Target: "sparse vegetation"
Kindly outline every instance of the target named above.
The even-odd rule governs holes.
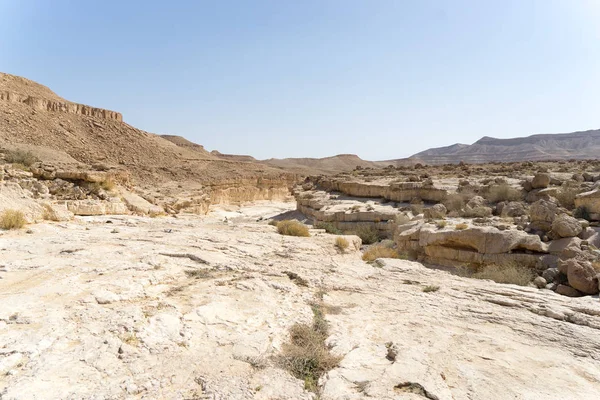
[[[589,211],[585,206],[579,206],[574,210],[573,215],[576,218],[584,219],[589,221],[591,219]]]
[[[186,270],[185,273],[189,278],[199,279],[203,279],[210,278],[212,275],[211,271],[207,269],[196,269],[192,270]]]
[[[467,196],[463,193],[453,193],[448,195],[446,199],[443,203],[446,208],[447,208],[448,212],[459,211],[464,208],[466,204],[466,200]]]
[[[10,230],[23,228],[26,223],[25,215],[20,210],[7,209],[0,214],[0,228],[6,230]]]
[[[303,224],[298,221],[294,220],[284,220],[278,222],[276,226],[277,226],[278,233],[289,236],[308,237],[310,236],[308,228]]]
[[[442,229],[446,227],[447,225],[447,221],[443,220],[440,220],[436,222],[436,226],[438,229]]]
[[[296,273],[289,271],[284,271],[283,273],[287,275],[289,279],[293,281],[296,285],[300,286],[307,287],[309,286],[307,281]]]
[[[284,344],[282,348],[282,353],[279,359],[280,365],[291,373],[295,377],[304,381],[305,389],[310,391],[317,392],[318,379],[322,375],[338,365],[340,358],[331,354],[325,343],[328,333],[328,324],[325,318],[322,307],[318,304],[312,304],[313,320],[312,324],[296,324],[291,327],[290,332],[290,342]]]
[[[440,287],[436,285],[429,285],[424,287],[423,287],[422,291],[426,293],[439,291]]]
[[[356,235],[360,237],[364,245],[365,244],[372,244],[377,242],[381,239],[379,231],[375,226],[371,225],[361,225],[351,232],[351,233]]]
[[[455,230],[464,230],[468,228],[468,224],[466,223],[460,223],[456,225],[455,226]]]
[[[26,167],[29,167],[40,160],[34,155],[30,151],[18,150],[9,150],[5,152],[5,158],[6,162],[14,164],[20,164]]]
[[[349,243],[348,240],[343,237],[337,237],[335,241],[335,245],[339,250],[343,252],[344,251],[349,247]]]
[[[334,226],[332,223],[328,222],[318,222],[315,226],[315,228],[319,229],[323,229],[328,233],[337,235],[342,234],[342,231]]]
[[[400,254],[394,249],[386,246],[380,245],[373,245],[368,248],[363,254],[362,259],[364,261],[370,262],[375,260],[379,258],[401,258]]]
[[[578,188],[574,185],[576,184],[566,181],[560,189],[556,192],[555,197],[559,202],[561,206],[571,210],[576,207],[574,202],[575,198],[578,193]]]
[[[521,191],[513,187],[508,184],[500,184],[494,185],[490,187],[487,195],[487,199],[492,202],[495,203],[503,201],[517,201],[522,199],[522,195]]]
[[[509,264],[500,265],[494,264],[483,266],[472,274],[471,277],[477,279],[488,279],[498,283],[513,284],[524,286],[528,285],[535,277],[534,273],[530,268],[514,263],[507,263]]]

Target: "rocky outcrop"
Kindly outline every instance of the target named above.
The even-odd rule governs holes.
[[[117,112],[75,103],[43,99],[11,92],[7,91],[0,91],[0,101],[16,102],[25,104],[36,110],[42,111],[67,113],[92,117],[100,119],[112,120],[122,122],[123,120],[122,114]]]
[[[590,217],[596,220],[600,220],[600,188],[596,188],[596,189],[586,192],[578,194],[575,198],[575,205],[578,207],[584,207],[590,213]]]
[[[581,233],[583,229],[581,223],[576,219],[566,214],[561,214],[556,217],[552,223],[552,232],[556,235],[561,238],[575,237]]]

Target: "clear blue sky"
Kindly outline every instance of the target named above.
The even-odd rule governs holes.
[[[208,148],[226,153],[249,154],[258,158],[311,156],[318,157],[351,152],[370,160],[400,158],[427,148],[474,141],[483,136],[510,137],[600,128],[600,0],[314,0],[164,1],[0,0],[0,71],[20,75],[42,83],[69,100],[120,111],[128,123],[150,132],[182,135]]]

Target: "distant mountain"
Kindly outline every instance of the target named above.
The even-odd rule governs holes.
[[[461,161],[469,163],[482,163],[496,161],[510,162],[519,161],[554,160],[583,159],[595,159],[600,158],[600,130],[591,130],[564,134],[539,134],[521,138],[499,139],[485,136],[471,145],[459,144],[444,147],[432,148],[416,154],[406,159],[392,160],[388,162],[401,164],[421,162],[428,164],[436,164],[457,163]]]
[[[322,158],[297,158],[271,159],[260,161],[263,163],[290,171],[302,174],[333,174],[343,172],[352,171],[356,166],[365,167],[379,168],[383,165],[377,162],[367,161],[362,159],[356,155],[352,154],[338,154],[340,155]]]

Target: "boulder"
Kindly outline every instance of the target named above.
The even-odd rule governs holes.
[[[443,219],[446,215],[447,211],[446,207],[442,204],[437,204],[425,209],[424,212],[424,217],[427,219]]]
[[[563,285],[561,284],[559,285],[558,285],[555,291],[557,293],[565,296],[572,297],[581,297],[583,294],[577,290],[567,285]]]
[[[595,189],[590,191],[578,194],[575,198],[575,207],[585,207],[590,214],[600,214],[600,189]]]
[[[552,232],[559,237],[563,238],[574,237],[580,234],[583,228],[577,219],[568,215],[563,213],[557,216],[552,223]]]
[[[547,284],[547,283],[546,279],[540,276],[539,276],[534,279],[533,284],[540,289],[545,288]]]
[[[550,182],[551,179],[549,174],[545,173],[540,173],[536,175],[535,175],[532,181],[532,188],[535,189],[546,188],[549,186]]]
[[[568,268],[567,274],[569,285],[574,288],[585,294],[596,294],[599,292],[598,277],[598,273],[589,261],[582,261],[574,259],[571,259],[566,261]]]
[[[527,212],[523,204],[519,202],[509,202],[504,204],[500,211],[500,217],[519,217],[527,214]]]
[[[542,277],[549,283],[554,282],[554,281],[560,272],[557,268],[549,268],[544,271],[543,270]]]

